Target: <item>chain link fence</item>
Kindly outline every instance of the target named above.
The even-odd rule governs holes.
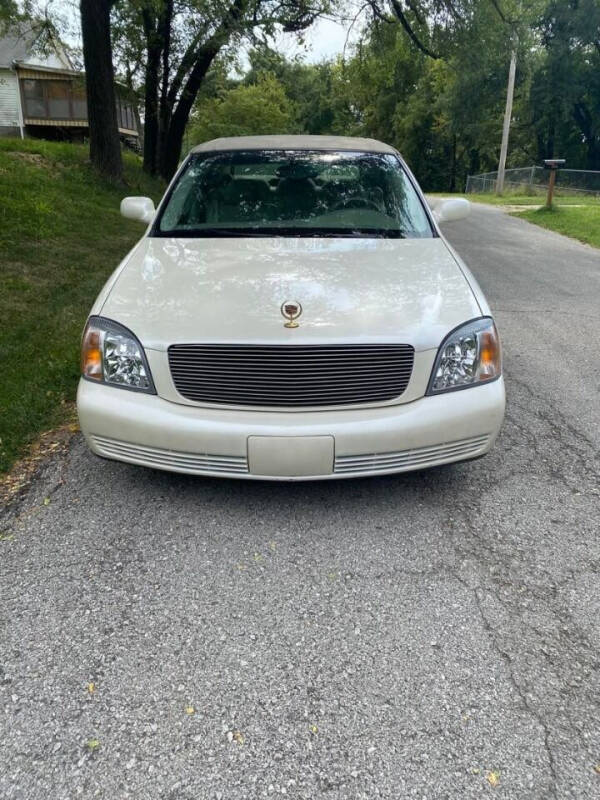
[[[511,194],[532,195],[545,194],[547,190],[550,171],[538,166],[533,166],[505,170],[504,192]],[[600,171],[561,169],[557,172],[556,189],[556,194],[579,194],[596,196],[600,197]],[[479,194],[495,192],[498,172],[494,171],[477,175],[468,175],[466,183],[466,193],[475,193]]]

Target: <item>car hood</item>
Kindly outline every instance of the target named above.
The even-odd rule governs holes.
[[[316,238],[307,237],[249,238],[168,238],[146,237],[136,246],[114,283],[102,307],[101,315],[118,321],[134,332],[146,348],[165,350],[170,344],[190,342],[319,343],[326,341],[351,342],[404,342],[422,350],[438,347],[444,335],[459,324],[482,314],[465,276],[442,239]],[[285,300],[298,301],[304,309],[296,329],[285,328],[280,306]]]

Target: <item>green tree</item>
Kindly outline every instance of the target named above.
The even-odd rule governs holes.
[[[20,4],[13,0],[0,0],[0,34],[4,33],[5,29],[25,18],[29,17],[31,13],[30,2]]]
[[[158,172],[165,178],[171,178],[179,161],[186,127],[192,108],[212,66],[225,49],[261,32],[268,37],[277,31],[299,32],[310,26],[319,15],[329,8],[330,0],[179,0],[119,0],[116,13],[120,20],[120,28],[126,36],[130,28],[143,31],[144,97],[145,120],[144,167],[150,173]]]
[[[593,170],[600,170],[600,4],[595,0],[550,0],[536,24],[541,35],[543,52],[532,80],[530,101],[533,126],[535,131],[540,159],[561,156],[567,157],[570,166],[580,166]]]
[[[573,167],[600,169],[600,5],[597,0],[452,0],[453,11],[445,0],[383,0],[369,4],[374,10],[350,56],[315,65],[289,59],[265,46],[256,46],[249,54],[250,68],[240,81],[232,81],[221,51],[203,80],[194,114],[194,141],[221,133],[282,131],[370,136],[392,143],[402,152],[424,186],[429,189],[460,190],[468,173],[496,170],[499,158],[510,53],[517,48],[517,70],[508,165],[521,166],[551,155],[564,155]],[[264,81],[269,74],[277,86],[277,108],[291,108],[287,120],[276,123],[270,103],[263,109],[264,95],[271,95]],[[239,90],[259,87],[255,94]]]
[[[317,64],[307,64],[297,59],[289,60],[279,53],[267,47],[254,48],[249,54],[250,68],[244,78],[244,83],[252,85],[266,73],[274,75],[295,105],[298,125],[298,132],[312,134],[328,134],[341,132],[338,120],[340,109],[336,65],[329,62]]]
[[[226,136],[293,133],[297,131],[295,107],[274,75],[270,74],[260,75],[256,82],[249,85],[239,85],[233,88],[224,90],[219,96],[205,100],[194,114],[190,122],[187,138],[191,145],[215,138]]]

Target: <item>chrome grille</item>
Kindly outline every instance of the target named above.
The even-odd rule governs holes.
[[[248,472],[247,460],[245,456],[228,456],[212,454],[197,454],[137,445],[131,443],[92,434],[91,438],[94,443],[99,454],[116,459],[168,470],[202,474],[207,472],[212,473],[235,474]]]
[[[489,444],[490,435],[486,434],[470,438],[427,447],[422,447],[409,450],[358,455],[338,456],[335,460],[334,473],[340,474],[390,472],[423,468],[440,463],[471,457],[481,454]]]
[[[401,396],[410,381],[414,360],[413,346],[400,344],[318,345],[233,345],[179,344],[169,347],[168,355],[171,374],[177,391],[191,401],[247,406],[306,407],[344,405],[387,401]]]

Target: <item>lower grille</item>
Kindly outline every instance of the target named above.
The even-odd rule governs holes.
[[[410,450],[351,456],[340,456],[335,459],[334,474],[345,474],[367,472],[372,473],[413,469],[451,460],[477,455],[484,451],[489,442],[489,434],[428,447],[417,448]]]
[[[248,473],[247,457],[200,454],[195,454],[136,445],[129,443],[94,435],[90,436],[99,454],[108,457],[174,471],[182,471],[192,473],[203,473],[210,472],[228,474]]]
[[[168,355],[171,374],[177,391],[191,401],[235,405],[285,407],[309,407],[342,405],[389,401],[402,395],[409,383],[414,363],[414,348],[409,345],[285,345],[221,345],[183,344],[169,346]]]

